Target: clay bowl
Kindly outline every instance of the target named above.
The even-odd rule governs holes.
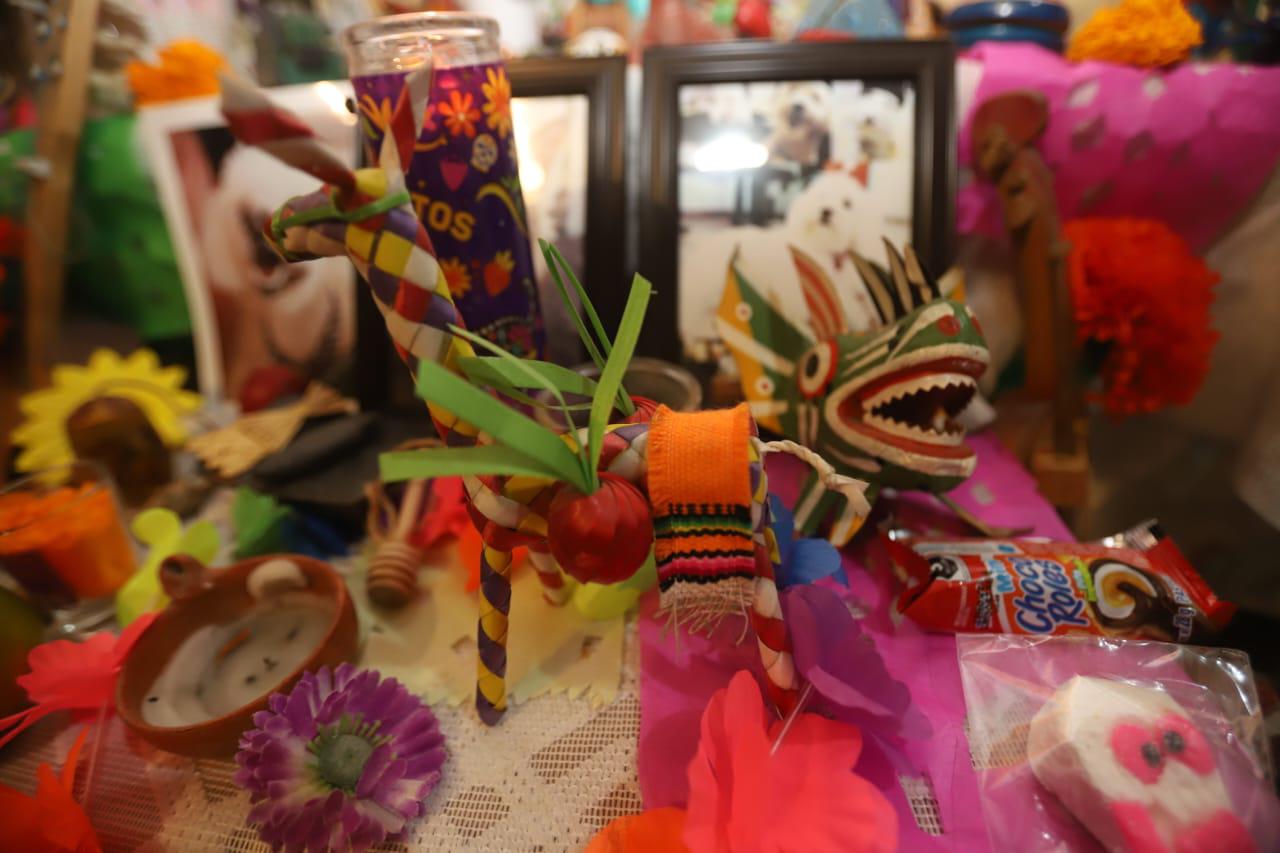
[[[124,723],[141,738],[164,750],[193,757],[224,758],[234,754],[241,734],[252,727],[252,715],[266,708],[268,695],[292,688],[304,672],[325,665],[334,667],[355,657],[358,643],[357,616],[343,580],[327,563],[299,555],[270,555],[249,559],[225,568],[211,570],[187,555],[174,555],[160,565],[161,582],[172,601],[138,640],[124,663],[116,690],[116,707]],[[323,598],[332,614],[321,638],[301,664],[272,684],[265,682],[258,698],[221,716],[192,725],[160,726],[145,722],[142,706],[174,652],[196,631],[205,626],[230,624],[251,611],[260,600],[250,592],[251,575],[260,595],[263,573],[253,573],[262,564],[281,559],[291,562],[299,569],[306,586],[293,588]]]

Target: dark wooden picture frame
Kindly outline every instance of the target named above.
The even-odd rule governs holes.
[[[586,203],[586,228],[583,269],[575,270],[608,328],[615,328],[621,317],[627,294],[625,286],[626,194],[625,180],[626,100],[625,83],[627,62],[623,57],[573,59],[522,59],[508,62],[507,69],[515,99],[582,95],[588,99],[588,119]],[[362,292],[357,302],[356,394],[364,410],[424,410],[412,393],[412,382],[387,340],[383,319],[369,298]]]
[[[819,43],[734,42],[650,49],[645,53],[640,165],[640,270],[655,283],[655,292],[638,352],[679,362],[683,356],[678,320],[679,239],[681,215],[678,190],[678,147],[681,139],[680,88],[698,84],[846,80],[910,82],[915,92],[913,139],[912,242],[931,269],[941,272],[954,260],[954,227],[957,172],[954,121],[954,48],[949,41],[904,41],[898,40]]]

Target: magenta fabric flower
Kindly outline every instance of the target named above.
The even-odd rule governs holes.
[[[363,850],[403,831],[408,823],[426,812],[423,802],[441,778],[446,755],[438,720],[428,707],[396,680],[344,664],[332,672],[326,667],[304,674],[292,693],[269,696],[268,709],[254,715],[255,728],[242,735],[235,761],[240,765],[234,780],[249,791],[252,807],[247,822],[258,825],[261,838],[276,850]]]

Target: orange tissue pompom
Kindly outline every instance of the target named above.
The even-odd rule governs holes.
[[[1192,49],[1204,41],[1200,25],[1186,10],[1181,0],[1122,0],[1118,6],[1100,9],[1075,32],[1065,53],[1071,61],[1095,60],[1148,68],[1159,68],[1185,60]]]
[[[220,91],[218,74],[227,67],[226,60],[218,53],[196,40],[175,40],[159,50],[159,62],[155,65],[136,60],[129,62],[124,69],[128,83],[138,105],[161,103],[196,97],[215,95]]]
[[[1219,276],[1207,268],[1180,236],[1159,221],[1127,218],[1082,218],[1065,223],[1064,233],[1071,246],[1068,264],[1078,342],[1093,341],[1108,346],[1102,369],[1104,389],[1101,399],[1108,413],[1117,417],[1154,411],[1162,407],[1190,403],[1204,381],[1219,333],[1211,327],[1210,310]]]

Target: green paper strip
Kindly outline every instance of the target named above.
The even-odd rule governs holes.
[[[566,260],[556,247],[544,240],[538,240],[546,263],[566,308],[577,326],[580,337],[597,368],[602,371],[607,358],[611,352],[612,345],[608,336],[589,296]],[[564,270],[578,295],[582,309],[586,311],[595,331],[596,337],[592,337],[588,331],[577,306],[570,297],[559,272],[561,266]],[[625,389],[619,388],[617,408],[626,416],[633,414],[636,408]],[[604,354],[595,346],[597,337]]]
[[[536,386],[531,385],[526,374],[516,369],[502,357],[467,356],[459,359],[459,365],[468,377],[479,384],[525,388],[537,387],[541,388],[552,387],[564,393],[590,397],[594,396],[598,385],[595,381],[572,370],[550,362],[527,360],[520,360],[524,366],[540,375],[544,382]]]
[[[548,467],[515,449],[498,445],[484,445],[471,447],[441,448],[388,452],[379,455],[380,476],[383,482],[395,482],[416,479],[427,479],[444,476],[491,475],[545,477],[559,478]]]
[[[517,450],[543,465],[547,476],[568,482],[584,490],[587,485],[580,458],[558,435],[471,385],[436,362],[425,361],[420,364],[416,392],[424,400],[438,404],[456,416],[486,432],[498,443]]]
[[[622,384],[622,379],[629,364],[643,324],[644,316],[652,291],[652,285],[648,280],[637,274],[634,278],[615,341],[607,363],[602,371],[590,415],[588,446],[590,457],[590,474],[594,480],[599,461],[604,432],[609,420],[615,398]]]
[[[557,261],[564,269],[576,291],[584,311],[586,312],[599,339],[606,359],[611,355],[611,343],[593,303],[568,262],[554,245],[550,245],[550,249]],[[618,391],[618,401],[617,406],[624,415],[628,416],[634,413],[635,408],[624,386],[620,385]]]
[[[449,330],[483,350],[491,351],[510,369],[517,374],[525,377],[525,381],[531,383],[531,387],[537,387],[550,392],[555,399],[566,424],[573,424],[572,415],[563,396],[552,383],[546,380],[523,359],[518,358],[489,341],[460,327],[451,325]],[[575,455],[579,458],[583,477],[586,482],[594,481],[588,466],[588,457],[575,439]]]
[[[562,267],[579,298],[582,308],[586,313],[606,358],[610,355],[612,347],[608,336],[590,298],[568,262],[554,245],[549,245],[549,249],[557,264]]]
[[[512,386],[506,385],[495,385],[491,384],[488,386],[518,404],[544,410],[553,408],[548,403],[546,399],[538,399]],[[562,412],[566,411],[570,413],[587,412],[591,409],[591,402],[568,404],[562,407],[557,404],[555,408]]]
[[[598,369],[602,369],[605,361],[594,339],[589,332],[562,279],[553,253],[555,249],[546,241],[539,238],[539,244],[550,275],[569,314],[577,327],[579,335],[591,359]]]

